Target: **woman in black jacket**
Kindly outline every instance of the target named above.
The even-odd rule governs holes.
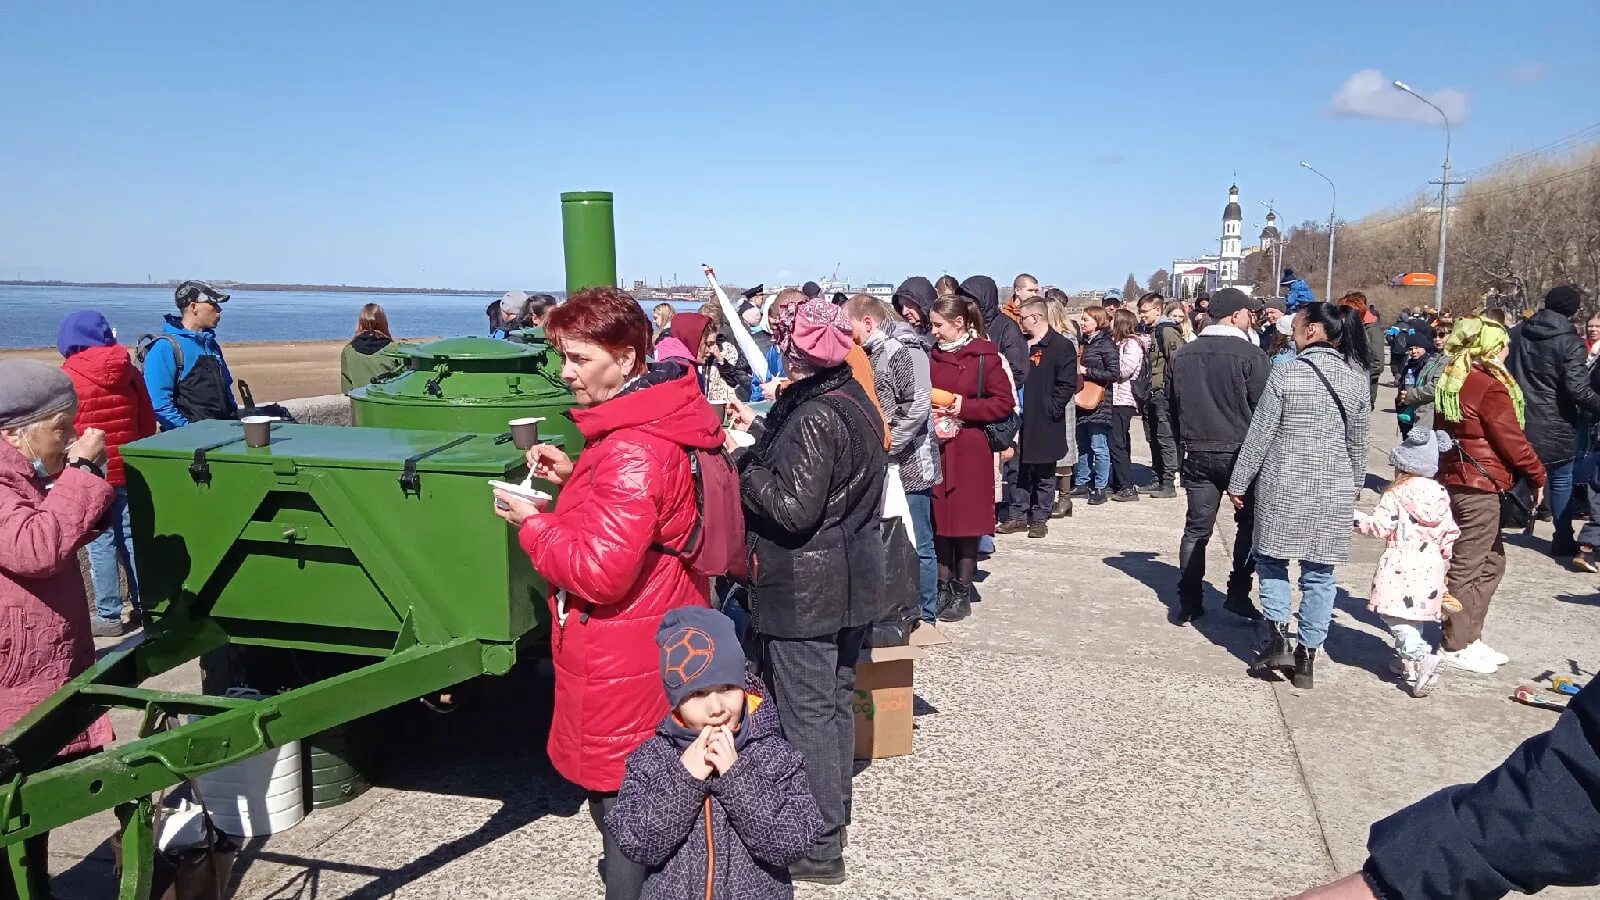
[[[773,333],[791,382],[756,428],[756,444],[739,458],[745,523],[751,548],[749,606],[752,624],[759,637],[761,668],[789,741],[803,756],[825,827],[808,858],[790,869],[797,879],[829,879],[843,876],[841,829],[846,825],[853,765],[855,665],[869,626],[884,614],[885,551],[879,525],[887,463],[881,418],[844,360],[853,343],[841,309],[822,299],[794,301],[787,290],[777,301]],[[748,423],[748,408],[742,408],[739,419]]]
[[[1110,317],[1103,307],[1091,306],[1084,310],[1079,319],[1081,340],[1080,363],[1086,389],[1090,383],[1102,388],[1103,394],[1098,404],[1088,410],[1079,405],[1077,412],[1077,444],[1079,451],[1072,495],[1087,496],[1091,505],[1103,504],[1108,498],[1106,490],[1111,475],[1110,434],[1116,419],[1113,408],[1113,387],[1119,376],[1118,351],[1109,331]]]

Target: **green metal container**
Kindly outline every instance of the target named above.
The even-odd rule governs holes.
[[[579,191],[561,193],[566,287],[569,296],[585,288],[601,286],[616,286],[616,250],[612,193],[607,191]]]
[[[581,447],[581,436],[565,413],[575,405],[572,392],[560,378],[561,358],[537,330],[522,333],[527,343],[517,343],[485,337],[459,337],[386,350],[408,362],[407,369],[390,378],[351,391],[354,424],[366,427],[444,430],[499,435],[508,433],[508,421],[517,418],[542,416],[541,433],[559,436],[573,454]]]
[[[302,742],[305,758],[302,770],[304,781],[304,793],[307,811],[324,809],[341,805],[362,795],[371,787],[363,772],[365,754],[356,750],[349,738],[350,725],[337,727],[306,738]]]
[[[524,454],[495,434],[274,424],[269,446],[248,448],[238,422],[204,421],[123,446],[142,592],[157,634],[206,616],[236,643],[380,656],[417,644],[438,645],[459,638],[508,645],[545,624],[547,588],[505,523],[493,514],[489,479],[519,481],[526,473]]]

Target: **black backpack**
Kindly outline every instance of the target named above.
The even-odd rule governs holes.
[[[146,360],[153,346],[160,341],[168,343],[172,349],[175,361],[175,371],[181,373],[184,365],[184,357],[181,345],[172,335],[163,333],[159,334],[147,333],[140,336],[137,340],[134,355],[134,363],[143,372]]]

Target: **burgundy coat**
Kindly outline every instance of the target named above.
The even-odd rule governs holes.
[[[964,425],[957,436],[941,444],[943,482],[932,489],[935,534],[942,537],[974,537],[993,534],[996,525],[993,457],[981,425],[1003,420],[1015,405],[1014,394],[996,343],[976,338],[958,350],[949,353],[936,347],[930,355],[931,385],[962,396],[961,416]],[[978,360],[983,359],[984,397],[978,400]]]
[[[93,665],[95,653],[82,577],[76,563],[76,552],[94,536],[96,525],[112,503],[113,489],[103,480],[78,468],[65,468],[47,493],[29,462],[8,443],[0,442],[0,734],[71,679]],[[65,755],[109,745],[113,736],[109,718],[102,716],[61,750]]]
[[[679,363],[654,366],[628,390],[599,405],[569,412],[587,442],[550,513],[528,516],[519,530],[520,545],[553,588],[551,640],[557,692],[547,751],[556,770],[569,781],[591,791],[614,792],[621,786],[627,757],[652,734],[669,709],[662,683],[656,635],[663,614],[677,606],[709,606],[709,580],[691,571],[681,559],[652,550],[652,543],[681,548],[698,516],[686,447],[713,449],[723,443],[722,423],[701,393],[695,376]],[[555,588],[565,590],[564,602],[557,599]]]

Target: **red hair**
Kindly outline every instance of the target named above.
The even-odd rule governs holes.
[[[609,287],[595,287],[578,292],[550,312],[545,324],[546,336],[559,351],[566,340],[576,340],[594,344],[613,354],[631,348],[635,354],[634,370],[629,375],[636,375],[643,371],[650,344],[651,322],[632,295]]]
[[[1350,291],[1341,297],[1336,305],[1342,307],[1352,308],[1364,315],[1369,312],[1369,302],[1365,294],[1359,291]]]

